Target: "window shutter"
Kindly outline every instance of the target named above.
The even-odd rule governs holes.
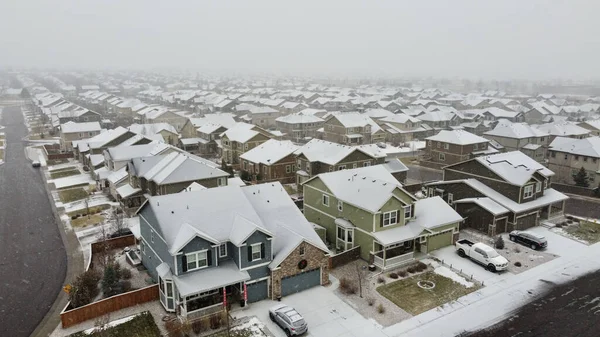
[[[384,225],[384,216],[383,212],[380,216],[380,227],[383,227]]]
[[[210,266],[212,265],[212,249],[209,249],[207,252],[207,265]]]
[[[253,247],[249,246],[247,248],[247,254],[248,252],[247,256],[248,262],[251,262],[252,260],[252,248]]]
[[[182,268],[183,272],[186,272],[187,270],[187,257],[186,255],[182,255]]]
[[[263,243],[261,243],[261,259],[265,258],[265,244]]]

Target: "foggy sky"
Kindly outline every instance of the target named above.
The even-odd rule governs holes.
[[[527,0],[465,1],[461,0],[413,1],[339,0],[304,1],[112,0],[0,0],[0,66],[76,67],[81,68],[145,68],[162,67],[257,72],[285,72],[302,75],[325,74],[352,74],[382,76],[413,76],[540,79],[561,77],[581,79],[600,78],[600,0],[553,1],[549,0]]]

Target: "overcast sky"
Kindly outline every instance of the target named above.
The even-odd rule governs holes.
[[[561,77],[579,79],[600,78],[600,0],[489,0],[386,1],[364,0],[277,1],[129,0],[0,0],[0,66],[143,68],[165,67],[257,72],[261,71],[288,72],[294,74],[352,74],[367,75],[495,78],[506,79],[517,78],[540,79]]]

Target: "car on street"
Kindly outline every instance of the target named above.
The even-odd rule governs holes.
[[[308,326],[303,317],[293,308],[284,304],[281,304],[274,306],[269,309],[269,318],[283,329],[287,336],[298,336],[303,334],[308,331]]]
[[[508,268],[508,260],[502,256],[493,248],[481,242],[475,243],[467,239],[457,240],[455,245],[458,255],[462,257],[468,257],[472,260],[486,267],[489,271],[494,272],[505,270]]]
[[[42,164],[38,161],[33,161],[32,163],[32,167],[37,168],[39,168],[41,165]]]
[[[529,247],[534,250],[537,250],[546,248],[548,244],[547,240],[544,236],[530,232],[526,231],[513,230],[509,234],[509,239],[514,242],[517,242]]]

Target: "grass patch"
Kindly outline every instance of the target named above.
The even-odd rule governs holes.
[[[418,158],[416,157],[402,157],[400,158],[399,158],[401,162],[405,164],[406,165],[414,164],[413,161],[417,161],[418,163]]]
[[[89,208],[90,214],[100,213],[103,210],[109,209],[111,206],[107,204],[103,204],[103,205],[94,206]],[[69,212],[66,214],[70,217],[77,215],[85,215],[87,211],[85,208],[75,211]]]
[[[600,241],[600,223],[598,223],[587,221],[582,221],[577,225],[570,225],[563,228],[566,232],[575,237],[581,240],[584,240],[592,244],[596,243]]]
[[[99,214],[93,214],[88,217],[89,216],[82,216],[76,219],[72,220],[71,219],[71,223],[72,227],[84,227],[101,223],[104,221],[104,216],[103,216]]]
[[[397,281],[378,287],[377,291],[382,295],[404,310],[413,315],[417,315],[424,312],[441,305],[457,299],[478,289],[478,285],[468,288],[448,278],[442,276],[430,271],[416,276]],[[417,282],[422,280],[431,281],[435,283],[435,288],[428,290],[418,287]]]
[[[140,314],[131,320],[126,322],[99,332],[95,332],[88,335],[82,331],[68,336],[69,337],[87,337],[91,336],[96,337],[130,336],[141,337],[161,337],[160,331],[151,314],[147,311]]]
[[[60,172],[65,171],[73,170],[77,170],[78,169],[74,166],[67,166],[69,167],[56,168],[58,169],[53,168],[49,168],[50,173]]]
[[[82,173],[77,170],[61,170],[57,171],[53,171],[50,175],[51,179],[55,179],[60,178],[77,175],[81,174]]]
[[[62,190],[58,192],[60,199],[63,203],[73,202],[74,201],[83,199],[87,197],[88,195],[87,191],[82,188],[76,188],[74,189]]]
[[[48,166],[56,165],[61,164],[68,163],[68,160],[66,159],[54,159],[52,160],[48,160],[47,163]]]

